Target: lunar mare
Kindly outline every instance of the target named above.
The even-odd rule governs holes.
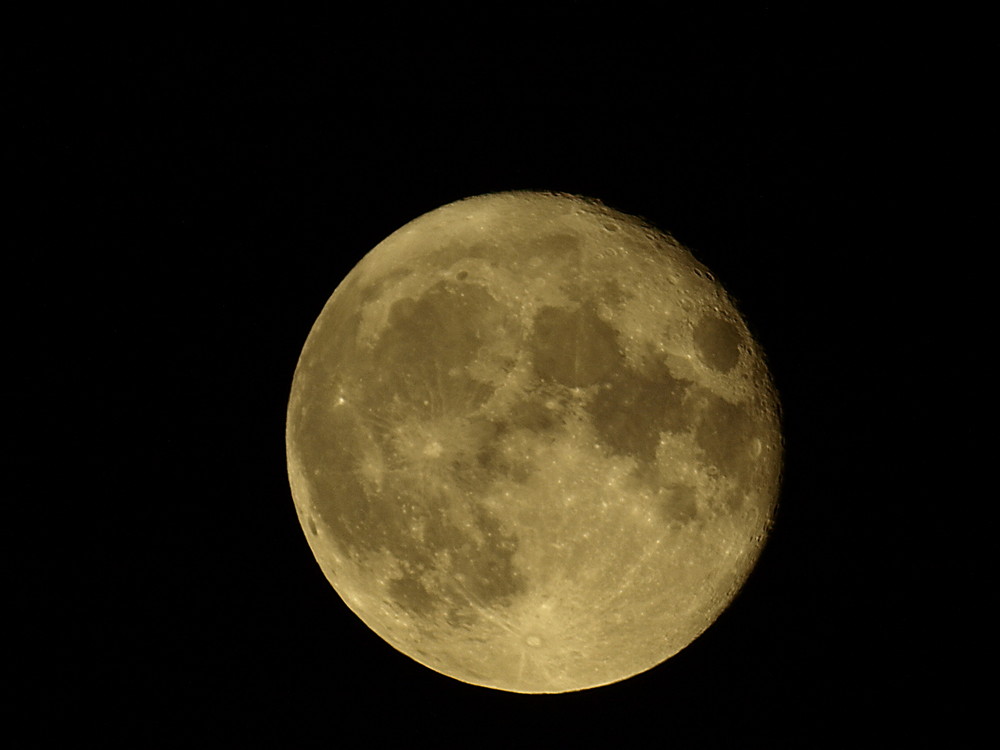
[[[521,693],[561,692],[601,686],[644,672],[682,650],[714,621],[742,585],[760,552],[776,505],[781,459],[778,400],[761,352],[729,296],[702,265],[669,235],[593,200],[556,193],[512,192],[473,197],[436,209],[403,226],[367,254],[335,290],[308,336],[295,372],[287,416],[287,459],[294,502],[309,544],[323,572],[347,605],[376,633],[401,652],[439,672],[472,684]]]

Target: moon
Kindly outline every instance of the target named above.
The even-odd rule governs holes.
[[[294,374],[287,414],[286,446],[291,492],[305,536],[325,576],[349,608],[391,646],[439,673],[473,685],[521,693],[557,693],[599,687],[647,671],[687,647],[728,607],[758,558],[775,513],[783,452],[778,397],[762,353],[731,298],[706,268],[668,234],[593,199],[558,193],[517,191],[476,196],[440,207],[403,226],[369,252],[336,288],[308,335]]]

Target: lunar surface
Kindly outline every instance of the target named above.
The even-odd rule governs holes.
[[[735,596],[759,555],[776,506],[782,450],[777,398],[760,350],[730,298],[704,266],[667,234],[591,199],[554,193],[510,192],[469,198],[427,213],[395,232],[366,255],[336,289],[308,336],[295,372],[287,417],[287,457],[293,500],[310,547],[328,580],[353,612],[394,648],[432,669],[470,684],[523,693],[555,693],[606,685],[650,669],[680,651],[707,628]]]

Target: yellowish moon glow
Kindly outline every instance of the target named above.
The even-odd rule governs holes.
[[[295,371],[287,417],[287,456],[292,496],[308,542],[325,575],[348,606],[385,641],[422,664],[466,683],[522,693],[559,693],[609,684],[646,671],[682,650],[711,624],[731,601],[757,560],[776,506],[782,450],[777,397],[761,352],[727,293],[685,248],[646,223],[586,197],[519,191],[473,197],[433,210],[399,229],[365,256],[336,289],[311,330]]]

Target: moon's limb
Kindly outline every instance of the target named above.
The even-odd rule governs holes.
[[[615,682],[650,668],[684,648],[721,613],[754,565],[776,504],[781,455],[778,403],[760,350],[725,291],[691,255],[668,236],[593,201],[557,194],[505,193],[466,199],[426,214],[394,233],[364,258],[333,295],[310,333],[296,371],[288,412],[287,443],[291,488],[307,538],[328,579],[352,610],[393,646],[431,668],[466,682],[518,692],[562,692]]]

